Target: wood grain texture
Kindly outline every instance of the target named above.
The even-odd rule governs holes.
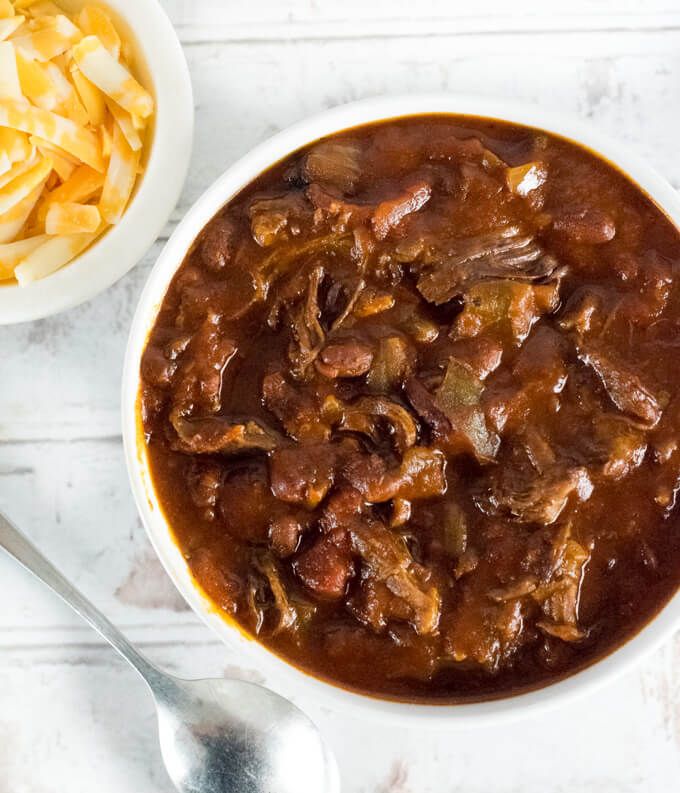
[[[240,3],[217,0],[164,0],[165,7],[183,39],[195,88],[197,133],[190,178],[164,237],[200,193],[234,160],[264,138],[304,116],[345,101],[376,94],[440,90],[519,98],[579,115],[634,147],[680,189],[677,131],[680,126],[680,7],[670,0],[545,2],[485,0],[470,4],[435,1],[298,0]],[[167,669],[186,675],[237,674],[260,680],[260,674],[218,642],[185,606],[156,561],[137,516],[127,482],[119,429],[119,383],[127,332],[142,285],[162,245],[162,238],[127,277],[90,303],[59,316],[31,324],[0,328],[0,505],[115,622]],[[588,700],[507,728],[415,734],[396,728],[351,722],[308,701],[300,701],[328,734],[343,767],[345,793],[643,793],[676,790],[680,762],[680,638],[638,669]],[[140,683],[61,603],[4,558],[0,560],[0,793],[91,792],[165,793],[171,791],[158,757],[151,706]]]

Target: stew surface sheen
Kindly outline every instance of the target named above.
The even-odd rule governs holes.
[[[634,184],[609,164],[573,143],[534,129],[464,116],[419,116],[356,128],[315,143],[274,166],[235,197],[204,229],[169,287],[142,360],[140,406],[155,491],[194,577],[216,606],[274,652],[315,675],[363,692],[413,701],[455,702],[501,696],[551,682],[591,663],[637,632],[675,592],[680,578],[680,538],[676,497],[680,482],[679,231]]]

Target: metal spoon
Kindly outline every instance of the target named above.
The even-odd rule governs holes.
[[[260,686],[242,681],[221,679],[181,680],[162,672],[152,664],[76,589],[54,567],[7,518],[0,513],[0,546],[62,598],[133,666],[150,687],[157,707],[161,751],[169,775],[180,793],[338,793],[340,787],[335,760],[311,720],[286,699]]]

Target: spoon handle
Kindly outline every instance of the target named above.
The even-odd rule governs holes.
[[[99,633],[113,648],[135,668],[153,690],[166,677],[127,641],[121,632],[54,567],[26,537],[0,512],[0,545],[5,551],[50,588]]]

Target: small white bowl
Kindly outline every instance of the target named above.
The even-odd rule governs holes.
[[[226,644],[244,653],[267,677],[268,683],[288,695],[299,694],[354,716],[380,718],[414,727],[437,726],[474,726],[526,715],[583,695],[625,671],[665,641],[680,625],[680,592],[639,633],[614,652],[581,671],[565,679],[530,692],[486,702],[456,705],[420,705],[385,700],[350,692],[300,671],[255,641],[247,638],[237,626],[220,616],[195,585],[183,557],[174,542],[151,483],[145,446],[139,428],[136,408],[141,354],[167,287],[197,235],[222,206],[265,169],[301,147],[324,136],[368,122],[426,113],[454,113],[500,119],[546,130],[586,146],[618,166],[660,206],[676,225],[680,225],[680,199],[670,185],[641,159],[591,127],[573,119],[512,102],[443,94],[377,98],[344,105],[301,122],[272,137],[242,158],[215,182],[187,213],[162,252],[146,284],[133,321],[125,360],[122,388],[122,419],[127,465],[136,502],[151,541],[167,572],[191,607]]]
[[[49,276],[26,286],[0,283],[0,324],[10,324],[42,318],[76,306],[109,287],[130,270],[144,255],[163,228],[177,202],[187,174],[192,147],[194,115],[191,82],[184,54],[171,23],[157,0],[107,0],[102,5],[111,10],[116,23],[122,25],[121,36],[130,36],[136,65],[144,84],[154,96],[156,107],[146,166],[130,203],[119,224],[111,228],[91,247],[73,261]],[[84,0],[67,0],[62,4],[68,11],[85,5]]]

